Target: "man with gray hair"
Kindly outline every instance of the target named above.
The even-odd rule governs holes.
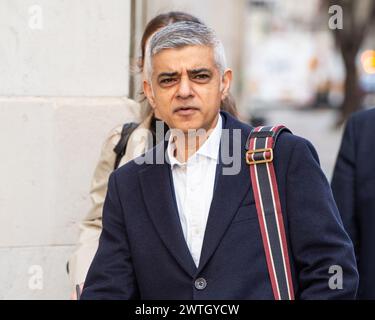
[[[203,25],[182,21],[163,28],[152,37],[147,47],[146,66],[148,76],[143,85],[148,101],[170,128],[165,140],[144,155],[117,170],[111,175],[103,213],[103,227],[98,250],[86,278],[82,299],[293,299],[350,299],[355,297],[358,283],[358,277],[352,243],[343,227],[327,181],[319,166],[317,154],[309,142],[286,131],[281,132],[273,152],[273,168],[277,181],[278,197],[263,203],[267,209],[275,200],[280,200],[277,222],[287,231],[282,236],[283,256],[287,285],[279,288],[271,272],[273,267],[277,277],[282,276],[264,244],[263,235],[273,235],[261,225],[256,194],[250,176],[247,138],[255,129],[220,111],[220,105],[228,94],[233,73],[226,65],[223,46],[211,29]],[[332,284],[332,270],[340,270],[341,280],[339,286]],[[259,141],[263,140],[268,131],[257,132]],[[265,212],[265,220],[273,219],[272,212]],[[225,170],[235,163],[239,164],[237,170]],[[252,163],[262,163],[253,158]]]

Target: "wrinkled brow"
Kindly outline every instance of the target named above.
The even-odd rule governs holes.
[[[174,77],[179,75],[179,73],[177,72],[163,72],[158,75],[158,79],[162,77]]]
[[[211,76],[212,72],[210,69],[206,68],[198,68],[200,69],[196,69],[188,70],[189,75],[194,75],[192,76],[202,73],[209,73]]]
[[[191,76],[193,76],[201,73],[204,72],[211,74],[212,74],[212,71],[210,69],[206,68],[198,68],[200,69],[196,69],[188,70],[188,74]],[[176,72],[163,72],[159,74],[157,78],[159,79],[163,77],[173,77],[180,76],[180,73]]]

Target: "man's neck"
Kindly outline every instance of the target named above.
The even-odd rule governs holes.
[[[175,147],[175,151],[174,155],[179,162],[183,163],[187,162],[190,157],[196,153],[199,149],[206,141],[209,137],[216,126],[220,115],[218,115],[214,124],[207,132],[205,129],[192,130],[191,132],[186,133],[182,136],[183,135],[177,135],[174,139]]]
[[[176,147],[174,156],[175,156],[177,160],[181,163],[185,163],[191,156],[197,152],[203,143],[207,140],[208,136],[209,135],[185,134],[184,139],[180,139],[176,138],[174,142]]]

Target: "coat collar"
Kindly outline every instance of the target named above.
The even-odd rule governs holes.
[[[217,161],[218,159],[218,154],[220,143],[223,124],[222,123],[222,116],[219,116],[216,126],[215,126],[207,139],[203,144],[196,152],[196,153],[189,158],[186,162],[187,163],[196,156],[199,155]],[[173,136],[171,135],[168,140],[167,155],[170,161],[170,164],[173,170],[175,165],[179,166],[184,165],[173,155],[175,148],[173,140]]]
[[[220,147],[219,158],[216,172],[215,187],[208,218],[199,265],[196,267],[184,238],[174,194],[173,185],[169,161],[165,161],[167,142],[161,143],[151,150],[145,156],[146,163],[162,162],[164,164],[149,165],[139,173],[140,182],[147,210],[159,235],[171,254],[186,272],[193,278],[197,276],[206,265],[219,244],[244,198],[251,188],[249,172],[245,159],[245,145],[247,136],[251,129],[225,112],[221,112],[223,123],[223,127],[229,136],[229,153],[232,153],[234,148],[233,143],[240,141],[241,152],[231,155],[240,166],[239,174],[233,175],[223,174],[224,170],[228,170],[232,164],[228,164],[222,155],[227,153],[222,151],[223,142]],[[236,133],[234,129],[242,129]],[[222,140],[225,133],[223,129]]]

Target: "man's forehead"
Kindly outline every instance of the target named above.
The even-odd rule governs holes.
[[[165,49],[160,52],[153,57],[153,65],[155,73],[166,72],[181,72],[185,70],[190,71],[201,69],[207,69],[211,70],[215,68],[215,64],[213,52],[213,48],[202,46],[187,46],[187,47],[172,49]]]

